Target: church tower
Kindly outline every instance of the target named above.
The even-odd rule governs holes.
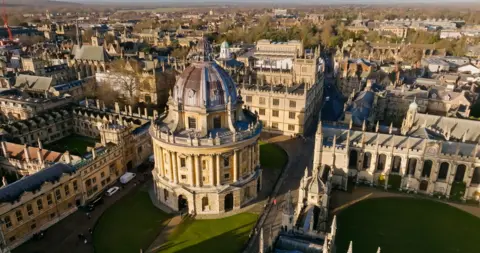
[[[416,99],[414,99],[414,100],[409,106],[409,110],[408,108],[407,114],[402,124],[401,131],[402,135],[406,135],[411,129],[413,127],[417,112],[418,108],[418,106],[416,102]]]

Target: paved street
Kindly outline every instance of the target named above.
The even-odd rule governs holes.
[[[278,183],[280,184],[278,193],[276,197],[277,203],[277,207],[273,207],[268,214],[262,227],[264,231],[265,245],[270,244],[270,238],[274,239],[280,230],[281,220],[281,209],[282,204],[285,200],[286,193],[290,190],[295,204],[298,196],[298,188],[306,166],[310,169],[313,157],[313,141],[307,139],[305,142],[301,137],[289,140],[283,141],[276,143],[286,151],[289,157],[289,161],[285,170],[282,181]],[[258,233],[253,242],[253,247],[249,249],[249,252],[258,252]]]

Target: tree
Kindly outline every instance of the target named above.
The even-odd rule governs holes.
[[[19,38],[20,43],[24,46],[31,46],[37,43],[44,42],[45,40],[46,39],[42,36],[38,35],[28,36],[30,35],[23,35],[19,36]]]
[[[90,42],[92,37],[94,34],[94,33],[93,29],[89,28],[85,30],[84,30],[82,34],[82,41],[85,42]]]
[[[119,59],[114,61],[109,64],[109,70],[106,74],[106,77],[104,81],[108,83],[112,88],[114,90],[118,91],[124,98],[126,104],[133,105],[137,99],[138,94],[137,94],[142,75],[142,71],[140,62],[133,60],[126,61],[122,59]]]

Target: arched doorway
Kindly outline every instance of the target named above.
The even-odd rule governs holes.
[[[433,162],[430,160],[425,160],[424,162],[421,176],[424,177],[430,177],[432,166],[433,166]]]
[[[457,169],[455,175],[454,181],[457,182],[463,182],[464,177],[466,169],[466,166],[463,164],[461,164],[457,166]]]
[[[393,160],[392,171],[394,173],[398,173],[400,172],[401,162],[401,157],[399,156],[394,156]]]
[[[179,195],[178,198],[178,210],[180,211],[187,210],[188,212],[188,202],[186,198],[182,195]]]
[[[448,173],[449,167],[449,163],[445,162],[442,162],[440,166],[439,172],[438,175],[437,180],[446,180]]]
[[[225,194],[224,205],[225,212],[230,211],[233,209],[233,205],[234,201],[233,193],[230,193],[226,195]]]
[[[426,180],[422,180],[420,183],[419,190],[422,191],[427,191],[428,187],[428,181]]]
[[[363,165],[363,169],[366,170],[370,167],[371,161],[371,153],[367,152],[364,155]]]
[[[357,167],[358,152],[356,150],[352,150],[350,151],[349,162],[349,168],[356,169]]]

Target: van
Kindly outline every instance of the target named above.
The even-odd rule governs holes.
[[[132,180],[134,177],[135,179],[136,174],[134,173],[126,172],[125,174],[120,177],[120,181],[122,184],[126,184]]]

